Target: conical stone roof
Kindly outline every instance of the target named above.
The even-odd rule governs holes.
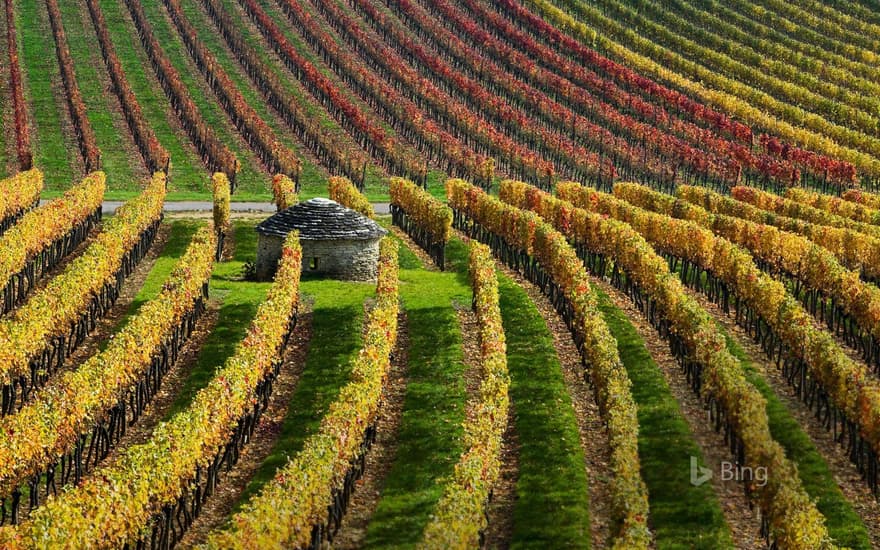
[[[374,221],[353,210],[345,207],[334,201],[324,198],[314,198],[307,201],[299,203],[285,210],[278,212],[257,225],[256,229],[258,233],[283,237],[293,230],[298,230],[300,240],[370,240],[384,236],[387,232]]]

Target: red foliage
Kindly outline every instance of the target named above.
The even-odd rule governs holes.
[[[263,60],[261,55],[244,39],[240,31],[240,22],[232,18],[218,0],[201,0],[204,7],[231,50],[270,106],[274,108],[285,122],[298,136],[303,144],[307,146],[323,165],[332,173],[342,173],[362,188],[364,184],[364,175],[368,159],[354,144],[347,144],[340,136],[328,131],[323,125],[321,120],[307,111],[297,97],[293,96],[285,89],[281,79]]]
[[[11,86],[16,134],[16,144],[20,170],[24,171],[32,169],[32,157],[28,119],[26,103],[24,97],[22,77],[18,57],[17,34],[15,20],[13,0],[5,0],[5,8],[7,23],[7,43],[9,54],[9,62],[11,78]]]
[[[407,154],[405,148],[396,137],[389,135],[378,121],[372,119],[342,93],[333,82],[297,51],[272,19],[255,0],[239,0],[248,14],[292,73],[321,101],[332,115],[343,123],[359,140],[371,155],[384,157],[390,168],[410,175],[420,181],[424,181],[425,173],[419,160],[413,155]],[[364,86],[375,83],[367,80],[363,82]],[[367,73],[371,77],[375,78],[373,74]]]
[[[68,106],[82,156],[84,160],[85,172],[89,173],[100,169],[101,163],[101,152],[98,146],[76,78],[73,61],[69,49],[60,11],[56,0],[46,0],[50,23],[53,32],[62,79],[68,102]]]
[[[125,0],[141,42],[149,58],[160,83],[183,126],[210,171],[226,173],[234,190],[235,178],[240,166],[235,154],[222,143],[208,124],[204,121],[198,108],[192,100],[176,69],[172,64],[154,34],[151,25],[145,16],[139,0]]]
[[[483,124],[475,130],[485,132],[495,131],[478,114],[485,113],[506,136],[517,137],[518,143],[525,143],[545,159],[557,159],[552,168],[582,181],[613,180],[613,167],[594,152],[596,142],[595,125],[580,117],[576,136],[572,135],[570,111],[528,86],[516,89],[520,105],[516,106],[503,94],[486,87],[481,80],[488,77],[508,89],[519,83],[510,78],[491,61],[461,42],[455,35],[428,19],[422,18],[416,25],[435,34],[445,47],[456,50],[456,60],[451,62],[423,45],[424,40],[413,38],[397,20],[386,16],[367,0],[351,0],[371,21],[387,42],[393,42],[398,59],[383,62],[384,66],[393,68],[407,83],[420,76],[414,70],[407,71],[402,59],[413,59],[434,75],[431,83],[420,85],[426,95],[419,96],[426,101],[433,101],[435,110],[442,112],[463,113],[459,125]],[[499,142],[493,144],[501,160],[524,152]],[[333,10],[328,19],[337,20],[337,12],[330,2],[321,2],[322,8]],[[462,64],[469,65],[476,78],[466,76],[462,70]],[[538,173],[539,182],[544,183],[552,172]],[[552,121],[548,124],[537,119],[536,110]],[[370,47],[381,55],[372,59],[387,59],[379,47]],[[592,148],[582,145],[576,138],[592,141]],[[423,12],[414,10],[415,17]],[[412,4],[406,2],[407,7],[414,8]],[[594,127],[585,130],[584,125]]]
[[[787,142],[783,142],[776,137],[761,133],[759,140],[762,147],[767,154],[792,162],[819,180],[830,183],[841,191],[856,186],[856,169],[853,164],[809,151],[805,150]]]
[[[611,78],[624,85],[654,98],[669,108],[673,108],[695,120],[711,125],[718,131],[731,136],[745,144],[751,145],[753,137],[752,130],[748,126],[731,119],[728,116],[639,74],[630,69],[607,58],[564,33],[513,0],[498,0],[498,5],[514,19],[522,22],[523,26],[544,37],[547,42],[555,44],[572,55],[584,65],[600,69]]]
[[[92,21],[96,31],[103,59],[109,73],[113,88],[118,98],[130,130],[148,169],[151,173],[159,171],[168,173],[169,165],[169,154],[157,139],[152,128],[143,115],[140,105],[130,86],[109,35],[103,14],[96,0],[86,0]]]
[[[653,170],[669,170],[669,164],[680,164],[696,175],[710,178],[728,185],[737,183],[741,173],[788,186],[793,172],[788,162],[751,153],[751,137],[745,145],[729,140],[715,131],[697,125],[617,85],[610,76],[601,76],[594,71],[601,68],[572,62],[552,48],[536,40],[527,32],[475,0],[462,0],[470,13],[466,14],[445,0],[437,0],[431,4],[445,20],[453,21],[455,26],[485,48],[510,71],[565,99],[574,110],[586,116],[578,118],[574,127],[593,120],[603,125],[589,130],[603,133],[603,141],[616,139],[623,142],[607,153],[619,159],[628,157],[631,163],[643,154],[638,148],[645,148],[660,156],[660,165]],[[493,32],[485,30],[473,16],[485,23]],[[496,36],[502,36],[516,46],[518,50]],[[401,7],[410,4],[409,0],[398,0]]]
[[[270,172],[283,173],[295,181],[299,180],[301,164],[295,153],[277,140],[273,131],[240,93],[236,85],[200,40],[196,30],[185,16],[178,0],[162,0],[170,15],[194,61],[242,136],[257,153]]]

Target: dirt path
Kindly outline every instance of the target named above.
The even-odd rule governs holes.
[[[60,369],[52,373],[49,381],[54,380],[62,373],[74,370],[93,355],[99,351],[101,343],[107,340],[115,331],[119,323],[123,318],[139,292],[157,259],[162,252],[170,234],[170,227],[166,224],[161,224],[153,243],[146,255],[125,281],[117,300],[106,314],[97,320],[95,328],[86,337],[82,344],[74,350],[72,354],[65,359]],[[34,293],[46,287],[52,276],[56,275],[73,260],[75,254],[71,254],[58,266],[51,272],[37,283]],[[75,251],[77,255],[88,246],[88,241]],[[28,397],[33,398],[33,393]]]
[[[465,369],[463,374],[467,395],[465,407],[465,417],[472,420],[479,395],[479,390],[482,379],[482,363],[480,353],[479,321],[473,311],[465,307],[456,307],[461,335]]]
[[[207,309],[197,323],[193,332],[180,352],[178,360],[169,370],[162,379],[161,386],[134,425],[127,426],[125,434],[104,459],[100,462],[99,467],[112,463],[124,449],[147,441],[155,428],[166,415],[168,411],[175,401],[180,389],[192,368],[196,363],[204,343],[211,333],[218,320],[219,304],[216,300],[209,299]]]
[[[484,535],[487,547],[496,550],[505,550],[510,547],[514,526],[513,517],[516,500],[516,486],[519,475],[519,438],[515,428],[515,409],[511,402],[508,411],[508,420],[507,429],[503,436],[500,475],[491,493],[487,514],[488,518],[488,524]]]
[[[71,251],[54,266],[37,279],[35,280],[33,288],[28,292],[24,302],[21,304],[14,305],[12,309],[4,314],[0,315],[0,317],[9,316],[33,295],[46,287],[50,281],[66,269],[68,265],[81,255],[92,243],[101,230],[100,222],[96,226],[84,240],[84,241]],[[162,229],[160,225],[160,231],[157,235],[153,245],[164,246],[164,242],[159,242],[160,237],[168,238],[162,235]],[[143,260],[145,261],[149,259],[149,255]]]

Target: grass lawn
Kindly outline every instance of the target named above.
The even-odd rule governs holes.
[[[287,464],[288,459],[300,451],[306,439],[316,432],[324,415],[342,387],[349,381],[352,361],[362,346],[362,325],[365,299],[375,295],[375,284],[313,279],[305,279],[300,287],[303,299],[313,299],[312,335],[304,369],[290,402],[288,410],[282,425],[280,435],[268,457],[262,463],[238,499],[236,509],[261,489],[266,482],[272,479],[278,468]]]
[[[616,338],[619,355],[633,384],[632,393],[638,407],[639,433],[639,451],[642,475],[648,489],[650,510],[650,527],[655,537],[657,548],[732,548],[733,543],[718,500],[711,483],[696,487],[690,483],[690,457],[695,455],[702,464],[702,454],[661,371],[646,348],[643,340],[624,312],[614,305],[606,293],[594,286],[599,299],[599,307],[612,334]]]
[[[135,144],[116,97],[110,90],[110,79],[99,49],[96,45],[97,37],[87,8],[82,0],[66,0],[58,3],[71,55],[74,61],[76,77],[101,154],[102,169],[107,173],[110,188],[142,181],[147,177],[146,166]]]
[[[206,169],[185,133],[179,129],[175,115],[161,87],[156,79],[146,55],[143,51],[124,3],[113,0],[99,0],[113,44],[130,85],[138,100],[145,118],[164,147],[168,150],[172,162],[169,200],[177,197],[210,196],[209,177]],[[109,197],[127,199],[126,193],[135,193],[139,182],[111,182]],[[186,195],[193,192],[198,195]]]
[[[367,531],[366,547],[412,547],[418,542],[443,489],[443,481],[450,476],[463,448],[461,440],[466,391],[462,375],[464,368],[460,328],[454,304],[469,308],[471,297],[470,286],[461,271],[467,268],[467,247],[456,239],[447,248],[448,272],[428,271],[408,248],[401,246],[400,254],[402,303],[407,315],[409,338],[407,384],[400,427],[397,436],[397,451],[381,492],[380,499]]]
[[[29,104],[29,118],[31,125],[31,139],[34,165],[44,171],[46,190],[65,190],[81,178],[81,156],[72,128],[65,129],[67,110],[54,42],[45,2],[35,0],[27,2],[15,2],[16,19],[20,57],[19,61],[26,85],[25,91]]]
[[[513,421],[519,442],[519,471],[515,489],[511,548],[588,548],[590,544],[589,490],[584,456],[574,410],[563,376],[552,335],[542,316],[525,291],[506,276],[500,275],[500,304],[507,346],[508,369],[511,377],[510,396],[515,415]]]

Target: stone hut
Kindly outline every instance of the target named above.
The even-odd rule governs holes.
[[[259,280],[271,280],[276,270],[284,238],[293,230],[298,230],[303,253],[303,273],[321,274],[337,279],[362,281],[375,280],[378,268],[379,242],[387,232],[374,221],[329,199],[316,198],[297,204],[266,219],[255,228],[258,233],[258,247],[256,267],[256,275]]]

